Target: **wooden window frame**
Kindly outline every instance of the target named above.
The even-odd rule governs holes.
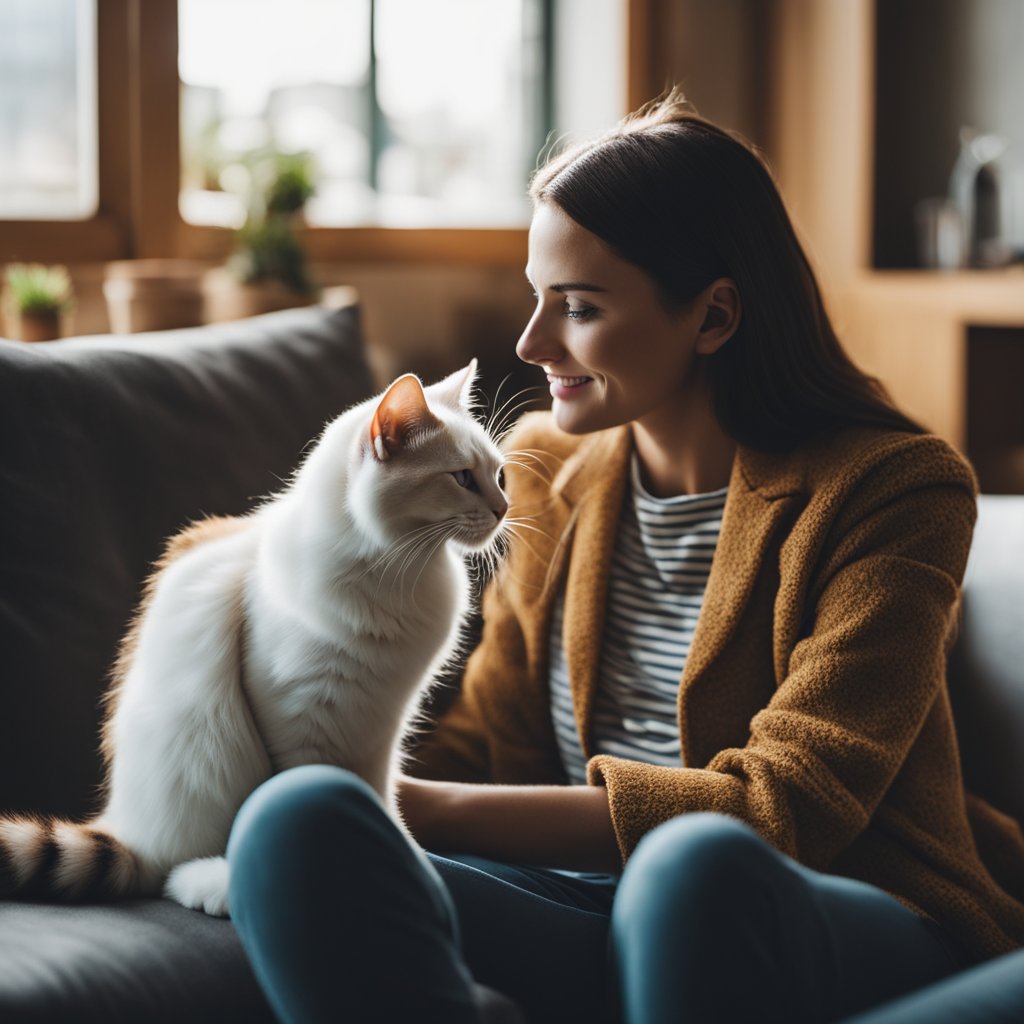
[[[91,218],[76,220],[0,220],[0,261],[20,260],[33,261],[61,260],[67,262],[115,259],[130,253],[132,228],[130,193],[131,164],[129,138],[130,90],[124,87],[129,80],[128,55],[130,51],[130,0],[96,0],[97,28],[96,32],[98,131],[98,209]]]
[[[0,221],[0,262],[15,260],[101,262],[116,259],[174,257],[214,261],[224,260],[232,246],[231,230],[187,224],[179,214],[180,164],[177,0],[97,0],[97,32],[99,164],[99,199],[97,213],[89,219],[73,221]],[[311,260],[323,263],[364,262],[469,264],[495,266],[521,266],[525,255],[526,228],[430,228],[306,228],[302,236]],[[629,0],[627,23],[627,103],[630,110],[660,90],[652,68],[658,5],[669,0]]]

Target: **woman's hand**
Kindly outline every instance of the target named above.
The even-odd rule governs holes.
[[[504,861],[536,864],[565,869],[617,872],[623,866],[611,819],[606,790],[595,786],[514,786],[426,781],[402,775],[398,785],[398,800],[404,820],[419,843],[431,851],[468,853]]]

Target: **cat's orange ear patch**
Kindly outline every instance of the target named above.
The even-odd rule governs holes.
[[[393,382],[386,392],[374,413],[370,428],[370,440],[374,455],[381,461],[385,461],[405,444],[412,432],[440,424],[429,409],[420,380],[414,374],[406,374]]]

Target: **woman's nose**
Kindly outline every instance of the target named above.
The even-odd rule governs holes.
[[[516,345],[516,355],[524,362],[538,365],[557,361],[560,356],[560,351],[557,339],[551,337],[544,328],[542,324],[541,312],[539,308],[526,326]]]

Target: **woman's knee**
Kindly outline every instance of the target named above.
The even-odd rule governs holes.
[[[306,765],[287,770],[269,779],[255,790],[244,802],[235,819],[229,840],[227,856],[234,866],[251,854],[264,861],[323,840],[340,829],[350,834],[358,832],[360,822],[368,822],[385,812],[377,795],[367,783],[350,771],[330,765]]]
[[[668,922],[723,919],[731,905],[748,897],[750,886],[758,884],[778,855],[750,828],[734,818],[714,813],[693,813],[679,816],[651,831],[639,844],[627,863],[616,899],[615,915],[623,920],[623,927],[631,928],[663,918]]]

